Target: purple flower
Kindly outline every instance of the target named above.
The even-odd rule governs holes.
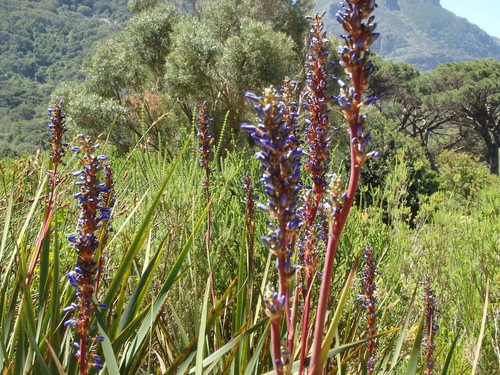
[[[246,96],[256,103],[255,107],[259,122],[258,125],[243,124],[241,129],[251,131],[251,137],[261,150],[254,155],[261,161],[263,173],[261,178],[268,200],[267,204],[261,203],[257,204],[257,208],[268,213],[272,219],[276,219],[279,224],[269,223],[269,234],[262,239],[263,243],[279,258],[288,256],[286,246],[289,239],[297,232],[300,225],[300,220],[295,211],[296,202],[298,198],[300,170],[300,159],[302,152],[296,141],[296,131],[294,123],[293,106],[289,103],[288,111],[284,112],[282,105],[283,101],[273,89],[267,89],[262,97],[258,97],[254,94],[248,92]]]
[[[61,162],[61,158],[66,152],[62,142],[64,134],[67,130],[65,124],[65,120],[66,114],[62,112],[62,108],[63,102],[54,105],[54,108],[49,108],[48,111],[49,116],[51,116],[51,122],[49,126],[51,138],[51,142],[52,148],[49,155],[55,164],[59,164]]]
[[[278,293],[275,290],[272,284],[268,284],[264,296],[264,304],[266,315],[272,320],[280,319],[283,309],[285,305],[285,296],[278,297]]]
[[[92,358],[96,358],[95,354],[91,353],[90,341],[100,341],[100,337],[93,338],[89,337],[90,323],[94,314],[94,308],[93,295],[97,287],[96,283],[99,279],[101,264],[101,259],[95,260],[95,254],[99,247],[102,253],[107,240],[107,233],[109,229],[106,224],[110,219],[113,189],[112,171],[103,155],[94,155],[93,151],[97,148],[89,138],[81,136],[81,147],[76,148],[85,154],[80,160],[83,169],[73,174],[78,180],[76,184],[81,191],[73,196],[78,200],[81,212],[78,222],[78,229],[66,237],[77,253],[77,260],[74,270],[66,275],[70,285],[76,289],[77,302],[65,308],[63,312],[71,312],[76,310],[78,314],[66,321],[65,325],[74,326],[80,337],[80,344],[76,343],[79,349],[76,353],[77,357],[85,356],[85,361],[79,361],[82,366],[101,366],[96,362],[92,363]],[[104,183],[100,182],[98,177],[104,173]],[[85,374],[87,369],[81,369]]]
[[[376,6],[375,0],[362,0],[355,3],[347,2],[342,4],[342,10],[337,13],[336,17],[347,33],[341,36],[345,44],[339,48],[340,61],[347,75],[351,78],[356,77],[356,82],[349,87],[339,80],[340,94],[336,98],[344,116],[349,123],[351,129],[357,127],[361,130],[350,136],[357,138],[354,148],[357,165],[361,166],[369,157],[377,155],[368,152],[367,148],[369,141],[369,133],[366,129],[365,122],[365,116],[360,116],[359,112],[361,107],[370,105],[376,101],[377,97],[372,97],[362,100],[362,96],[369,86],[370,79],[375,69],[370,60],[370,47],[380,34],[374,32],[377,25],[373,23],[374,17],[370,15]]]
[[[313,181],[313,189],[318,202],[324,194],[327,186],[326,177],[328,168],[329,150],[328,145],[329,141],[328,134],[331,130],[337,130],[331,127],[329,119],[327,105],[333,99],[328,94],[328,87],[332,78],[331,74],[327,70],[327,64],[329,64],[326,34],[323,30],[324,26],[322,20],[325,13],[317,14],[313,18],[313,23],[310,34],[310,45],[311,53],[305,65],[307,69],[307,87],[305,95],[305,108],[309,113],[309,119],[308,124],[305,130],[305,139],[307,146],[307,160],[305,164],[305,168],[309,174]]]

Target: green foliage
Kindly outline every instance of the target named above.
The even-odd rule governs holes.
[[[217,135],[220,131],[224,114],[229,111],[228,126],[234,136],[238,136],[239,126],[247,112],[243,95],[245,90],[257,91],[270,84],[280,88],[284,75],[297,73],[300,68],[298,52],[302,47],[305,21],[297,22],[294,28],[282,18],[289,14],[293,18],[303,17],[308,8],[308,2],[284,2],[278,7],[274,6],[268,9],[284,9],[284,12],[258,12],[251,1],[238,3],[232,0],[213,0],[205,3],[200,9],[197,17],[186,14],[182,15],[173,5],[160,3],[131,5],[139,12],[131,18],[124,30],[113,38],[97,44],[95,54],[86,62],[84,67],[85,81],[75,90],[59,90],[56,95],[69,103],[68,111],[74,123],[81,129],[97,127],[87,121],[91,117],[100,118],[99,106],[91,104],[100,97],[103,103],[114,103],[109,108],[126,117],[115,130],[121,140],[120,145],[130,147],[135,141],[135,136],[146,136],[145,132],[160,116],[168,112],[169,116],[151,130],[150,143],[155,149],[175,144],[177,137],[172,135],[179,131],[179,121],[191,121],[193,107],[202,101],[208,100],[209,110],[216,119],[214,130]],[[87,97],[85,108],[77,108],[83,101],[74,99],[72,95]],[[261,3],[257,9],[267,9]]]
[[[112,231],[105,253],[105,273],[96,297],[110,306],[109,311],[96,311],[96,324],[105,341],[95,346],[106,367],[101,373],[161,374],[200,373],[264,373],[273,369],[267,336],[270,328],[261,304],[266,284],[277,280],[268,250],[257,240],[251,255],[249,245],[266,231],[265,217],[257,212],[253,238],[247,233],[241,174],[248,171],[260,196],[259,165],[249,149],[234,141],[234,128],[247,114],[242,92],[273,84],[280,87],[283,72],[298,72],[300,23],[295,30],[276,9],[286,10],[288,18],[298,17],[309,3],[283,2],[274,9],[267,1],[211,1],[196,9],[196,17],[178,13],[172,6],[148,1],[131,1],[129,6],[137,12],[121,33],[97,46],[96,53],[85,63],[85,81],[60,85],[53,98],[68,98],[70,132],[83,130],[95,136],[103,132],[113,146],[102,140],[116,173],[116,201]],[[400,124],[391,119],[403,114],[409,93],[421,95],[415,100],[427,110],[435,103],[445,104],[436,85],[441,82],[455,105],[447,87],[458,79],[447,70],[458,67],[464,79],[460,102],[475,93],[495,88],[494,61],[442,66],[446,79],[420,73],[406,64],[383,63],[375,87],[388,100],[381,103],[382,115],[371,110],[367,125],[371,128],[373,148],[382,153],[363,167],[359,200],[355,202],[338,248],[332,279],[329,331],[321,355],[330,373],[365,373],[365,328],[356,294],[364,293],[356,279],[360,271],[352,266],[367,242],[371,243],[379,259],[377,282],[379,292],[377,350],[382,373],[423,373],[420,349],[422,329],[418,283],[429,273],[435,286],[440,328],[437,338],[437,370],[453,374],[468,372],[473,361],[479,359],[478,372],[486,373],[498,367],[499,294],[500,264],[498,260],[500,200],[499,180],[470,154],[442,151],[434,163],[440,174],[430,168],[428,144],[400,132]],[[43,152],[39,157],[28,156],[23,160],[3,158],[0,169],[0,365],[6,374],[79,373],[72,352],[74,331],[62,323],[68,319],[61,309],[73,302],[74,294],[64,275],[74,267],[74,255],[67,246],[66,235],[76,229],[77,209],[72,196],[71,176],[78,162],[67,153],[56,195],[56,205],[45,242],[36,244],[43,226],[49,161]],[[9,77],[9,94],[3,100],[16,104],[12,110],[0,110],[8,131],[0,133],[5,157],[19,152],[16,147],[34,153],[33,144],[47,144],[47,130],[34,126],[37,117],[34,91],[15,85],[17,77]],[[217,136],[221,133],[211,175],[210,250],[206,246],[207,211],[196,140],[187,140],[192,125],[184,125],[192,116],[193,104],[209,97]],[[347,171],[347,139],[344,131],[332,135],[332,172]],[[61,1],[58,8],[81,15],[106,7],[100,2]],[[36,246],[42,253],[30,286],[25,281]],[[36,85],[37,93],[46,97],[52,84]],[[292,305],[292,313],[302,314],[298,298]],[[480,356],[475,357],[479,337],[483,337]],[[479,318],[484,311],[488,318],[483,329]],[[228,110],[228,130],[220,131]],[[332,112],[332,123],[342,125],[337,114]],[[492,286],[489,296],[485,290],[488,280]],[[496,93],[484,102],[495,103]],[[317,296],[318,288],[314,285],[309,292]],[[214,270],[213,286],[207,283]],[[298,360],[298,353],[292,353],[292,362]]]
[[[489,59],[480,61],[476,60],[460,63],[452,63],[444,64],[422,77],[425,81],[424,88],[420,90],[424,106],[434,112],[438,110],[445,111],[451,114],[449,122],[455,126],[456,130],[450,137],[454,146],[463,148],[467,151],[480,153],[490,166],[490,171],[495,174],[499,174],[500,122],[500,61]],[[471,131],[480,141],[478,149],[470,140],[467,131]]]
[[[470,158],[439,156],[444,182],[460,167],[472,174],[478,173],[485,178],[474,181],[461,176],[461,180],[474,183],[475,194],[463,197],[469,204],[457,204],[457,194],[465,193],[463,182],[456,185],[441,183],[442,192],[422,196],[423,203],[412,228],[405,219],[407,191],[414,182],[407,168],[409,155],[398,151],[381,194],[372,193],[374,197],[386,197],[388,203],[354,207],[339,249],[338,264],[335,274],[335,294],[342,290],[342,280],[353,255],[351,249],[359,248],[368,240],[376,250],[380,257],[379,269],[384,273],[378,280],[380,299],[379,332],[399,325],[410,305],[413,286],[426,272],[431,275],[436,286],[440,325],[437,346],[443,349],[437,363],[444,363],[448,348],[459,332],[463,332],[450,365],[449,374],[467,369],[468,348],[474,345],[479,334],[485,279],[498,280],[500,265],[495,259],[500,201],[499,189],[490,189],[498,183],[479,170]],[[113,304],[111,315],[102,315],[100,325],[113,344],[106,349],[105,361],[110,364],[112,354],[120,366],[127,366],[127,360],[121,360],[121,352],[129,358],[134,353],[152,368],[159,366],[168,369],[178,355],[185,352],[185,362],[197,348],[184,349],[196,336],[200,322],[207,271],[203,229],[194,238],[182,266],[178,263],[179,278],[169,288],[163,307],[158,310],[159,320],[146,319],[152,301],[146,297],[159,295],[176,260],[193,226],[203,211],[203,170],[198,166],[194,143],[174,168],[160,154],[135,151],[127,160],[111,155],[117,174],[117,211],[126,212],[114,220],[115,234],[111,237],[107,257],[108,272],[102,286],[103,297],[120,271],[120,287],[105,298],[118,304],[123,293],[125,313]],[[211,264],[215,266],[215,289],[217,297],[223,295],[234,277],[248,271],[239,267],[241,229],[244,208],[241,202],[241,170],[251,171],[255,182],[258,178],[258,163],[244,153],[230,153],[213,173],[212,242]],[[23,254],[34,244],[43,205],[30,199],[44,183],[43,170],[32,161],[26,161],[15,167],[14,161],[3,163],[2,206],[9,208],[9,194],[13,207],[9,227],[1,264],[4,269],[8,266],[10,254]],[[231,328],[232,318],[214,317],[208,308],[205,330],[210,343],[217,325],[220,353],[207,346],[203,358],[204,368],[229,365],[232,348],[238,347],[238,340]],[[65,246],[65,234],[74,230],[75,209],[72,203],[68,208],[58,210],[57,235],[50,243],[60,248],[59,268],[59,306],[65,306],[71,298],[62,275],[72,268],[73,261]],[[243,319],[245,332],[241,341],[252,340],[256,345],[247,347],[246,360],[253,358],[253,347],[262,355],[268,351],[258,341],[265,331],[265,325],[256,327]],[[487,369],[495,363],[494,340],[490,340],[495,331],[494,320],[488,320],[479,368]],[[48,349],[35,335],[23,330],[16,340],[18,353],[29,353],[34,344],[43,355]],[[131,350],[123,346],[124,335],[133,339],[133,327],[138,327],[148,321],[142,330],[157,339]],[[257,243],[254,264],[257,290],[266,277],[267,252]],[[410,326],[401,347],[401,357],[410,352],[415,332],[411,325],[417,322],[419,299],[408,315]],[[12,290],[13,272],[1,276],[9,301],[27,292]],[[254,301],[239,312],[251,311],[256,323],[263,314],[256,289]],[[12,253],[11,249],[25,220],[30,220],[20,249]],[[32,306],[18,306],[30,314],[53,314],[37,302]],[[3,337],[12,337],[14,326],[7,324],[8,308],[2,315]],[[120,329],[110,320],[115,311],[133,326],[120,323]],[[53,339],[50,344],[69,354],[67,339],[58,344]],[[172,172],[165,194],[158,194],[168,171]],[[262,372],[270,369],[263,359],[251,362]],[[264,217],[258,214],[256,232],[264,233]],[[127,252],[137,252],[131,259],[131,268],[123,266]],[[58,202],[70,202],[70,193],[61,191]],[[354,311],[358,308],[349,295],[345,309]],[[69,370],[73,358],[69,355],[60,362]],[[168,353],[162,358],[146,354],[152,350]],[[338,327],[341,332],[348,328],[343,314]],[[55,260],[51,255],[48,265],[49,273],[54,272]],[[235,298],[225,311],[236,313]],[[133,360],[130,364],[136,373],[144,373]],[[388,338],[380,338],[379,349],[389,344]],[[406,368],[404,360],[393,364],[400,370]],[[233,289],[227,292],[234,298],[242,292]],[[127,302],[133,296],[135,300],[133,312]],[[496,308],[496,293],[492,298],[492,309]],[[14,358],[6,354],[4,366]],[[169,318],[174,314],[182,316],[182,320]],[[73,160],[63,172],[73,169]],[[14,174],[21,179],[10,183]],[[441,159],[450,163],[447,170]],[[134,240],[142,232],[140,243]],[[37,164],[46,163],[43,156]],[[461,323],[455,326],[457,315]],[[36,271],[34,281],[41,275]],[[59,321],[66,319],[58,314]],[[28,209],[35,210],[27,216]]]
[[[440,172],[440,189],[455,194],[457,199],[466,203],[471,201],[474,202],[477,195],[482,187],[494,184],[496,179],[491,175],[486,165],[479,162],[478,158],[466,153],[447,150],[442,153],[435,159]]]
[[[500,124],[499,109],[500,81],[499,77],[500,65],[497,61],[488,59],[479,61],[475,60],[466,62],[442,64],[432,72],[421,74],[406,64],[383,61],[378,61],[380,68],[374,76],[372,91],[380,100],[379,107],[385,115],[399,124],[399,129],[412,137],[419,139],[425,151],[433,169],[437,170],[434,158],[444,149],[460,149],[480,156],[489,164],[491,173],[498,174],[498,151],[500,147],[500,139],[498,132]]]
[[[19,155],[47,144],[40,141],[46,137],[45,127],[40,125],[46,123],[44,114],[47,104],[47,98],[58,83],[64,80],[78,80],[82,78],[80,71],[83,58],[92,56],[94,42],[108,37],[120,29],[120,23],[130,17],[130,12],[117,0],[36,1],[19,1],[5,0],[0,3],[0,51],[1,55],[0,80],[0,144],[6,147],[0,149],[4,154],[10,153]],[[19,128],[26,129],[21,136],[17,134]],[[34,127],[39,128],[33,132]]]
[[[171,40],[173,27],[180,15],[173,6],[168,4],[159,4],[150,12],[144,11],[134,16],[127,24],[123,37],[127,52],[136,55],[135,60],[141,61],[156,78],[162,77],[164,70],[165,57],[170,51],[172,47]]]

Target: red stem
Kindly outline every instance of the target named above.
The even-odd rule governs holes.
[[[308,332],[308,324],[310,312],[311,295],[312,281],[312,277],[309,275],[307,275],[307,291],[304,309],[304,312],[302,320],[302,324],[301,349],[299,361],[299,375],[303,375],[305,368],[305,360],[307,353],[308,341],[309,337]]]
[[[80,351],[79,364],[80,366],[79,371],[80,375],[87,375],[88,373],[88,365],[86,355],[86,346],[87,342],[86,337],[83,336],[85,335],[81,335],[80,338]]]
[[[55,164],[52,173],[50,185],[50,190],[44,217],[44,221],[41,232],[38,237],[34,253],[32,258],[30,264],[27,275],[26,282],[27,288],[29,288],[31,282],[32,276],[36,267],[36,264],[40,255],[42,246],[44,242],[48,232],[50,226],[51,220],[55,207],[55,190],[56,186],[57,170],[58,164]]]
[[[274,361],[273,364],[276,374],[277,375],[284,375],[283,372],[276,362],[276,359],[280,359],[281,355],[280,336],[281,338],[280,330],[281,324],[281,319],[271,319],[271,334],[272,356]]]
[[[312,355],[310,364],[309,375],[319,375],[323,369],[320,367],[319,358],[323,337],[326,313],[328,307],[332,274],[334,262],[339,240],[349,213],[353,203],[359,179],[361,165],[357,162],[357,155],[352,140],[356,137],[359,114],[358,101],[354,100],[352,104],[354,115],[354,120],[350,122],[351,156],[351,171],[349,184],[345,201],[342,209],[335,224],[330,226],[329,238],[324,266],[319,298],[317,311],[312,349]],[[359,75],[353,75],[353,80],[354,92],[361,96]]]

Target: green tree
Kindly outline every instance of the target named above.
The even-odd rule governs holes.
[[[487,59],[485,60],[475,60],[464,62],[443,64],[430,73],[426,74],[428,85],[428,92],[424,92],[423,101],[424,105],[435,111],[447,111],[450,115],[450,121],[458,128],[456,144],[461,144],[466,150],[470,150],[473,145],[466,136],[469,130],[476,134],[483,143],[481,153],[489,165],[491,173],[499,174],[500,124],[500,61]]]
[[[298,47],[290,35],[276,29],[277,25],[268,20],[258,21],[252,18],[252,13],[249,9],[249,2],[236,2],[232,0],[216,0],[205,3],[200,14],[200,19],[188,15],[177,25],[174,39],[175,49],[167,57],[165,81],[166,88],[170,95],[174,97],[188,119],[192,119],[192,108],[198,101],[206,99],[212,105],[211,112],[222,116],[227,110],[231,113],[230,126],[236,132],[244,116],[246,105],[243,91],[258,91],[271,84],[279,89],[285,76],[298,72],[300,65],[297,51]]]
[[[160,3],[152,9],[141,12],[130,19],[123,33],[123,38],[129,52],[136,54],[138,59],[158,78],[162,77],[164,73],[165,58],[172,48],[171,40],[173,27],[180,16],[173,5]]]
[[[150,1],[131,1],[130,8],[138,12],[130,20],[122,32],[110,39],[98,44],[94,55],[84,65],[85,80],[78,90],[65,90],[70,95],[76,94],[78,100],[67,97],[69,115],[79,127],[90,127],[88,118],[106,118],[92,103],[109,103],[127,121],[120,121],[117,131],[122,133],[118,138],[122,140],[133,134],[140,136],[164,113],[169,112],[170,116],[152,129],[151,144],[158,149],[160,140],[175,139],[173,129],[179,130],[179,122],[192,123],[192,109],[200,102],[208,100],[209,112],[216,120],[214,131],[217,135],[226,112],[230,111],[229,126],[237,133],[249,106],[243,95],[246,90],[258,92],[270,84],[279,89],[285,76],[295,74],[301,70],[299,51],[303,48],[293,39],[304,34],[306,21],[304,17],[308,1],[280,1],[275,7],[294,17],[302,16],[295,28],[280,19],[279,12],[257,12],[253,7],[257,1],[213,0],[201,4],[195,3],[196,15],[183,14],[173,4]],[[265,1],[261,0],[258,6],[264,10]],[[93,110],[97,111],[94,116],[90,115]],[[85,109],[76,107],[84,104]]]
[[[397,123],[400,131],[414,138],[419,139],[421,145],[424,149],[433,169],[437,170],[433,154],[430,150],[431,137],[445,125],[450,123],[453,114],[447,108],[425,105],[424,96],[430,92],[430,86],[431,82],[428,75],[419,73],[417,69],[406,63],[397,63],[390,61],[385,61],[378,58],[375,66],[379,67],[373,77],[373,81],[371,85],[372,94],[379,98],[378,105],[385,115]]]

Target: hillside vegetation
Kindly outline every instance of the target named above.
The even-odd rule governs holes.
[[[0,6],[0,155],[13,155],[36,151],[41,146],[46,146],[46,129],[41,125],[46,121],[43,115],[46,111],[49,96],[59,82],[66,80],[79,80],[83,78],[80,71],[83,60],[92,55],[96,41],[106,38],[119,30],[121,23],[131,16],[124,0],[98,0],[94,1],[82,0],[49,0],[35,1],[1,0]]]

